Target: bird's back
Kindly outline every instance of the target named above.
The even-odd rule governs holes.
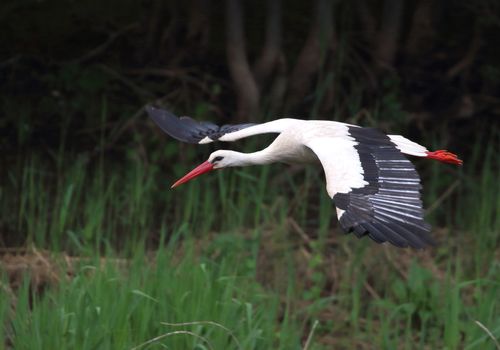
[[[313,138],[321,138],[323,137],[336,138],[341,141],[348,140],[347,128],[347,124],[333,121],[318,120],[284,119],[280,119],[281,123],[284,126],[280,134],[266,150],[276,156],[275,161],[291,164],[304,163],[318,163],[319,161],[315,153],[306,145],[308,141]]]

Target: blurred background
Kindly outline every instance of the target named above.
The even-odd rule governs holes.
[[[500,195],[500,46],[500,3],[495,0],[464,1],[388,0],[243,1],[239,0],[138,1],[4,0],[0,6],[0,318],[0,349],[71,348],[274,349],[500,349]],[[260,122],[282,117],[334,120],[378,128],[392,134],[401,134],[432,149],[448,149],[464,159],[463,168],[426,160],[414,160],[424,183],[423,199],[438,246],[421,251],[401,249],[342,234],[325,189],[322,171],[313,167],[276,165],[217,172],[171,191],[170,184],[219,148],[251,152],[266,147],[273,137],[256,137],[233,144],[187,145],[167,137],[147,117],[143,108],[152,103],[179,114],[219,123]]]

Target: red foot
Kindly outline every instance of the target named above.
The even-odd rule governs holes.
[[[431,152],[427,152],[427,158],[435,159],[440,161],[442,162],[454,164],[458,165],[462,165],[463,161],[459,159],[456,155],[445,150],[436,150],[438,151]]]

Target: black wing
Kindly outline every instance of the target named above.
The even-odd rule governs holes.
[[[153,121],[165,132],[174,138],[180,141],[190,143],[200,143],[200,141],[205,140],[202,143],[218,140],[223,135],[256,125],[251,123],[245,124],[219,126],[210,122],[199,122],[187,116],[178,117],[168,111],[151,106],[147,106],[146,111]]]
[[[387,241],[396,246],[403,247],[423,248],[434,243],[429,234],[431,228],[429,224],[424,221],[422,203],[420,196],[420,179],[413,165],[396,147],[387,136],[375,129],[348,126],[348,134],[354,141],[349,141],[359,155],[359,159],[352,159],[348,157],[350,163],[339,163],[337,153],[342,150],[329,149],[325,151],[325,147],[310,147],[318,156],[325,170],[327,180],[327,188],[336,206],[340,224],[346,232],[352,232],[359,238],[366,235],[378,243]],[[344,181],[349,185],[349,181],[357,182],[354,188],[345,187],[341,190],[336,190],[335,182]],[[366,184],[359,188],[359,180],[361,176]],[[332,185],[330,189],[328,185],[329,181]]]

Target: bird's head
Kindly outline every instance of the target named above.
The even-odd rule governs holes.
[[[208,160],[198,166],[173,184],[170,188],[173,188],[185,183],[198,176],[216,169],[220,169],[228,167],[238,166],[243,165],[241,158],[241,153],[233,151],[227,150],[219,150],[214,152],[209,156]]]

